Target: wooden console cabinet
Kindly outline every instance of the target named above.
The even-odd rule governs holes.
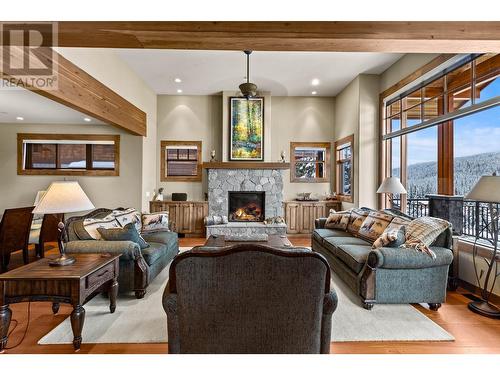
[[[337,211],[341,210],[341,201],[285,201],[284,204],[285,220],[287,224],[287,233],[292,234],[310,234],[314,229],[314,221],[318,218],[327,217],[330,209],[333,209]]]
[[[204,201],[150,201],[150,213],[165,211],[169,211],[169,220],[171,224],[171,228],[178,233],[194,236],[204,237],[205,233],[204,219],[208,214],[208,202]]]

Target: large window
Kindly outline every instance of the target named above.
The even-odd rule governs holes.
[[[291,182],[329,182],[330,158],[330,152],[331,144],[329,143],[292,142],[290,145],[291,165]]]
[[[119,135],[90,135],[18,134],[18,174],[39,175],[81,175],[114,176],[119,175]]]
[[[401,198],[402,207],[410,213],[419,209],[418,215],[426,212],[426,195],[432,193],[465,195],[481,175],[489,174],[500,169],[500,72],[500,56],[496,54],[468,55],[439,73],[396,96],[384,100],[383,148],[385,155],[385,176],[393,175],[400,178],[409,193]]]
[[[348,202],[353,202],[354,193],[353,190],[353,171],[354,139],[354,135],[351,135],[335,142],[335,147],[336,181],[336,192],[339,199]]]
[[[202,142],[198,141],[161,141],[161,162],[160,171],[161,181],[201,181],[202,179],[201,169],[202,165],[201,153],[202,146]]]

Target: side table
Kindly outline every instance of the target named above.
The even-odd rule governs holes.
[[[99,254],[73,254],[77,261],[70,266],[54,267],[49,265],[50,258],[45,258],[5,273],[0,274],[0,353],[7,347],[8,334],[12,313],[8,305],[25,301],[51,301],[53,314],[58,312],[60,303],[67,303],[73,305],[73,310],[71,314],[71,325],[74,337],[73,344],[75,350],[79,350],[82,340],[82,332],[85,316],[83,305],[100,292],[108,292],[110,301],[110,313],[115,311],[118,291],[119,255]]]

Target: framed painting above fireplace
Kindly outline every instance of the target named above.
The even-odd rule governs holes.
[[[264,157],[263,151],[264,141],[264,97],[257,97],[248,99],[241,97],[230,97],[229,124],[230,128],[229,135],[230,133],[229,161],[263,161]]]

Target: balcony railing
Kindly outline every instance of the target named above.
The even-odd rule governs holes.
[[[406,214],[416,218],[424,216],[428,216],[429,212],[429,200],[425,198],[408,198],[406,206]],[[400,208],[400,198],[393,200],[394,204]]]
[[[468,200],[464,200],[463,207],[463,236],[481,239],[491,242],[493,239],[487,225],[491,220],[491,215],[489,203]],[[425,198],[412,199],[407,199],[406,210],[407,214],[415,218],[429,215],[429,200]],[[400,202],[400,199],[394,199],[394,204],[399,206]],[[500,210],[500,204],[493,205],[498,210]]]

